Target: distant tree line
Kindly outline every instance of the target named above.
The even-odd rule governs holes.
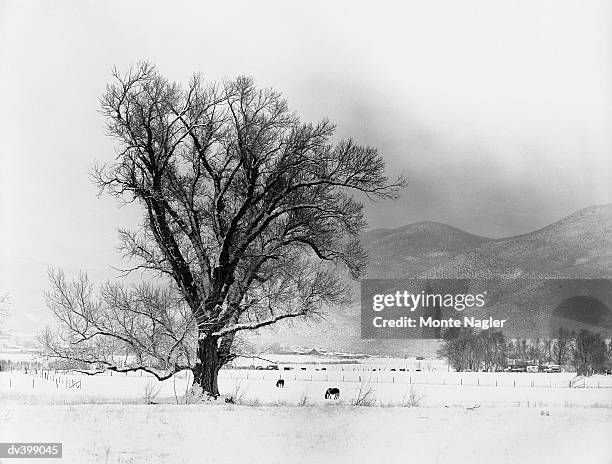
[[[501,332],[489,330],[476,332],[466,328],[450,328],[443,335],[443,342],[438,352],[439,356],[446,358],[450,366],[457,371],[498,371],[504,369],[512,360],[523,361],[533,365],[556,364],[561,366],[570,364],[581,375],[591,375],[612,367],[612,340],[606,341],[600,334],[587,330],[575,332],[561,327],[553,339],[508,339]]]

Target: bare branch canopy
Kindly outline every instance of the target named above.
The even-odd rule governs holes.
[[[216,371],[232,357],[231,348],[237,331],[258,329],[285,319],[315,314],[326,306],[344,304],[348,291],[338,266],[356,279],[363,272],[367,257],[358,239],[366,225],[362,205],[353,195],[371,199],[395,199],[405,182],[403,178],[389,180],[384,173],[384,161],[375,148],[360,145],[351,140],[333,141],[335,126],[326,119],[314,124],[302,123],[277,91],[257,88],[251,78],[241,77],[220,83],[207,83],[197,74],[186,85],[170,82],[151,64],[141,63],[123,75],[116,70],[100,102],[109,135],[116,140],[117,152],[114,162],[94,167],[93,177],[101,192],[107,192],[123,201],[139,203],[144,213],[142,229],[120,231],[122,254],[136,264],[129,269],[146,269],[167,277],[178,299],[171,304],[188,308],[198,345],[193,354],[195,379],[210,393],[216,394]],[[152,314],[138,315],[125,290],[106,286],[101,300],[71,321],[66,313],[57,312],[74,331],[85,337],[95,332],[132,347],[136,342],[118,321],[126,311],[153,324]],[[181,334],[175,331],[177,323],[183,331],[189,318],[180,310],[183,320],[164,326],[172,356],[155,358],[157,363],[188,363],[175,357],[183,348],[169,343]],[[63,305],[54,299],[60,287],[55,277],[52,305]],[[135,350],[156,357],[149,344]],[[112,307],[123,308],[115,315],[108,314]]]

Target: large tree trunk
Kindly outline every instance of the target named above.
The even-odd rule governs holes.
[[[197,384],[208,394],[215,397],[219,396],[218,383],[218,371],[222,366],[222,362],[218,347],[218,337],[206,336],[198,340],[198,362],[193,370],[194,380],[194,385]]]

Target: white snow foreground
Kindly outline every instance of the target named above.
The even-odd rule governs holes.
[[[608,463],[612,452],[612,411],[607,408],[553,408],[543,415],[538,408],[481,408],[471,411],[460,408],[407,408],[353,407],[335,404],[306,407],[284,406],[253,407],[229,405],[76,405],[32,406],[5,403],[2,407],[0,433],[3,441],[63,442],[63,463],[237,463],[359,463],[374,462],[397,463],[488,463],[497,462],[528,463],[571,462]]]

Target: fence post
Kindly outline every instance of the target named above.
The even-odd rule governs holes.
[[[32,378],[32,388],[34,388],[34,378]]]

